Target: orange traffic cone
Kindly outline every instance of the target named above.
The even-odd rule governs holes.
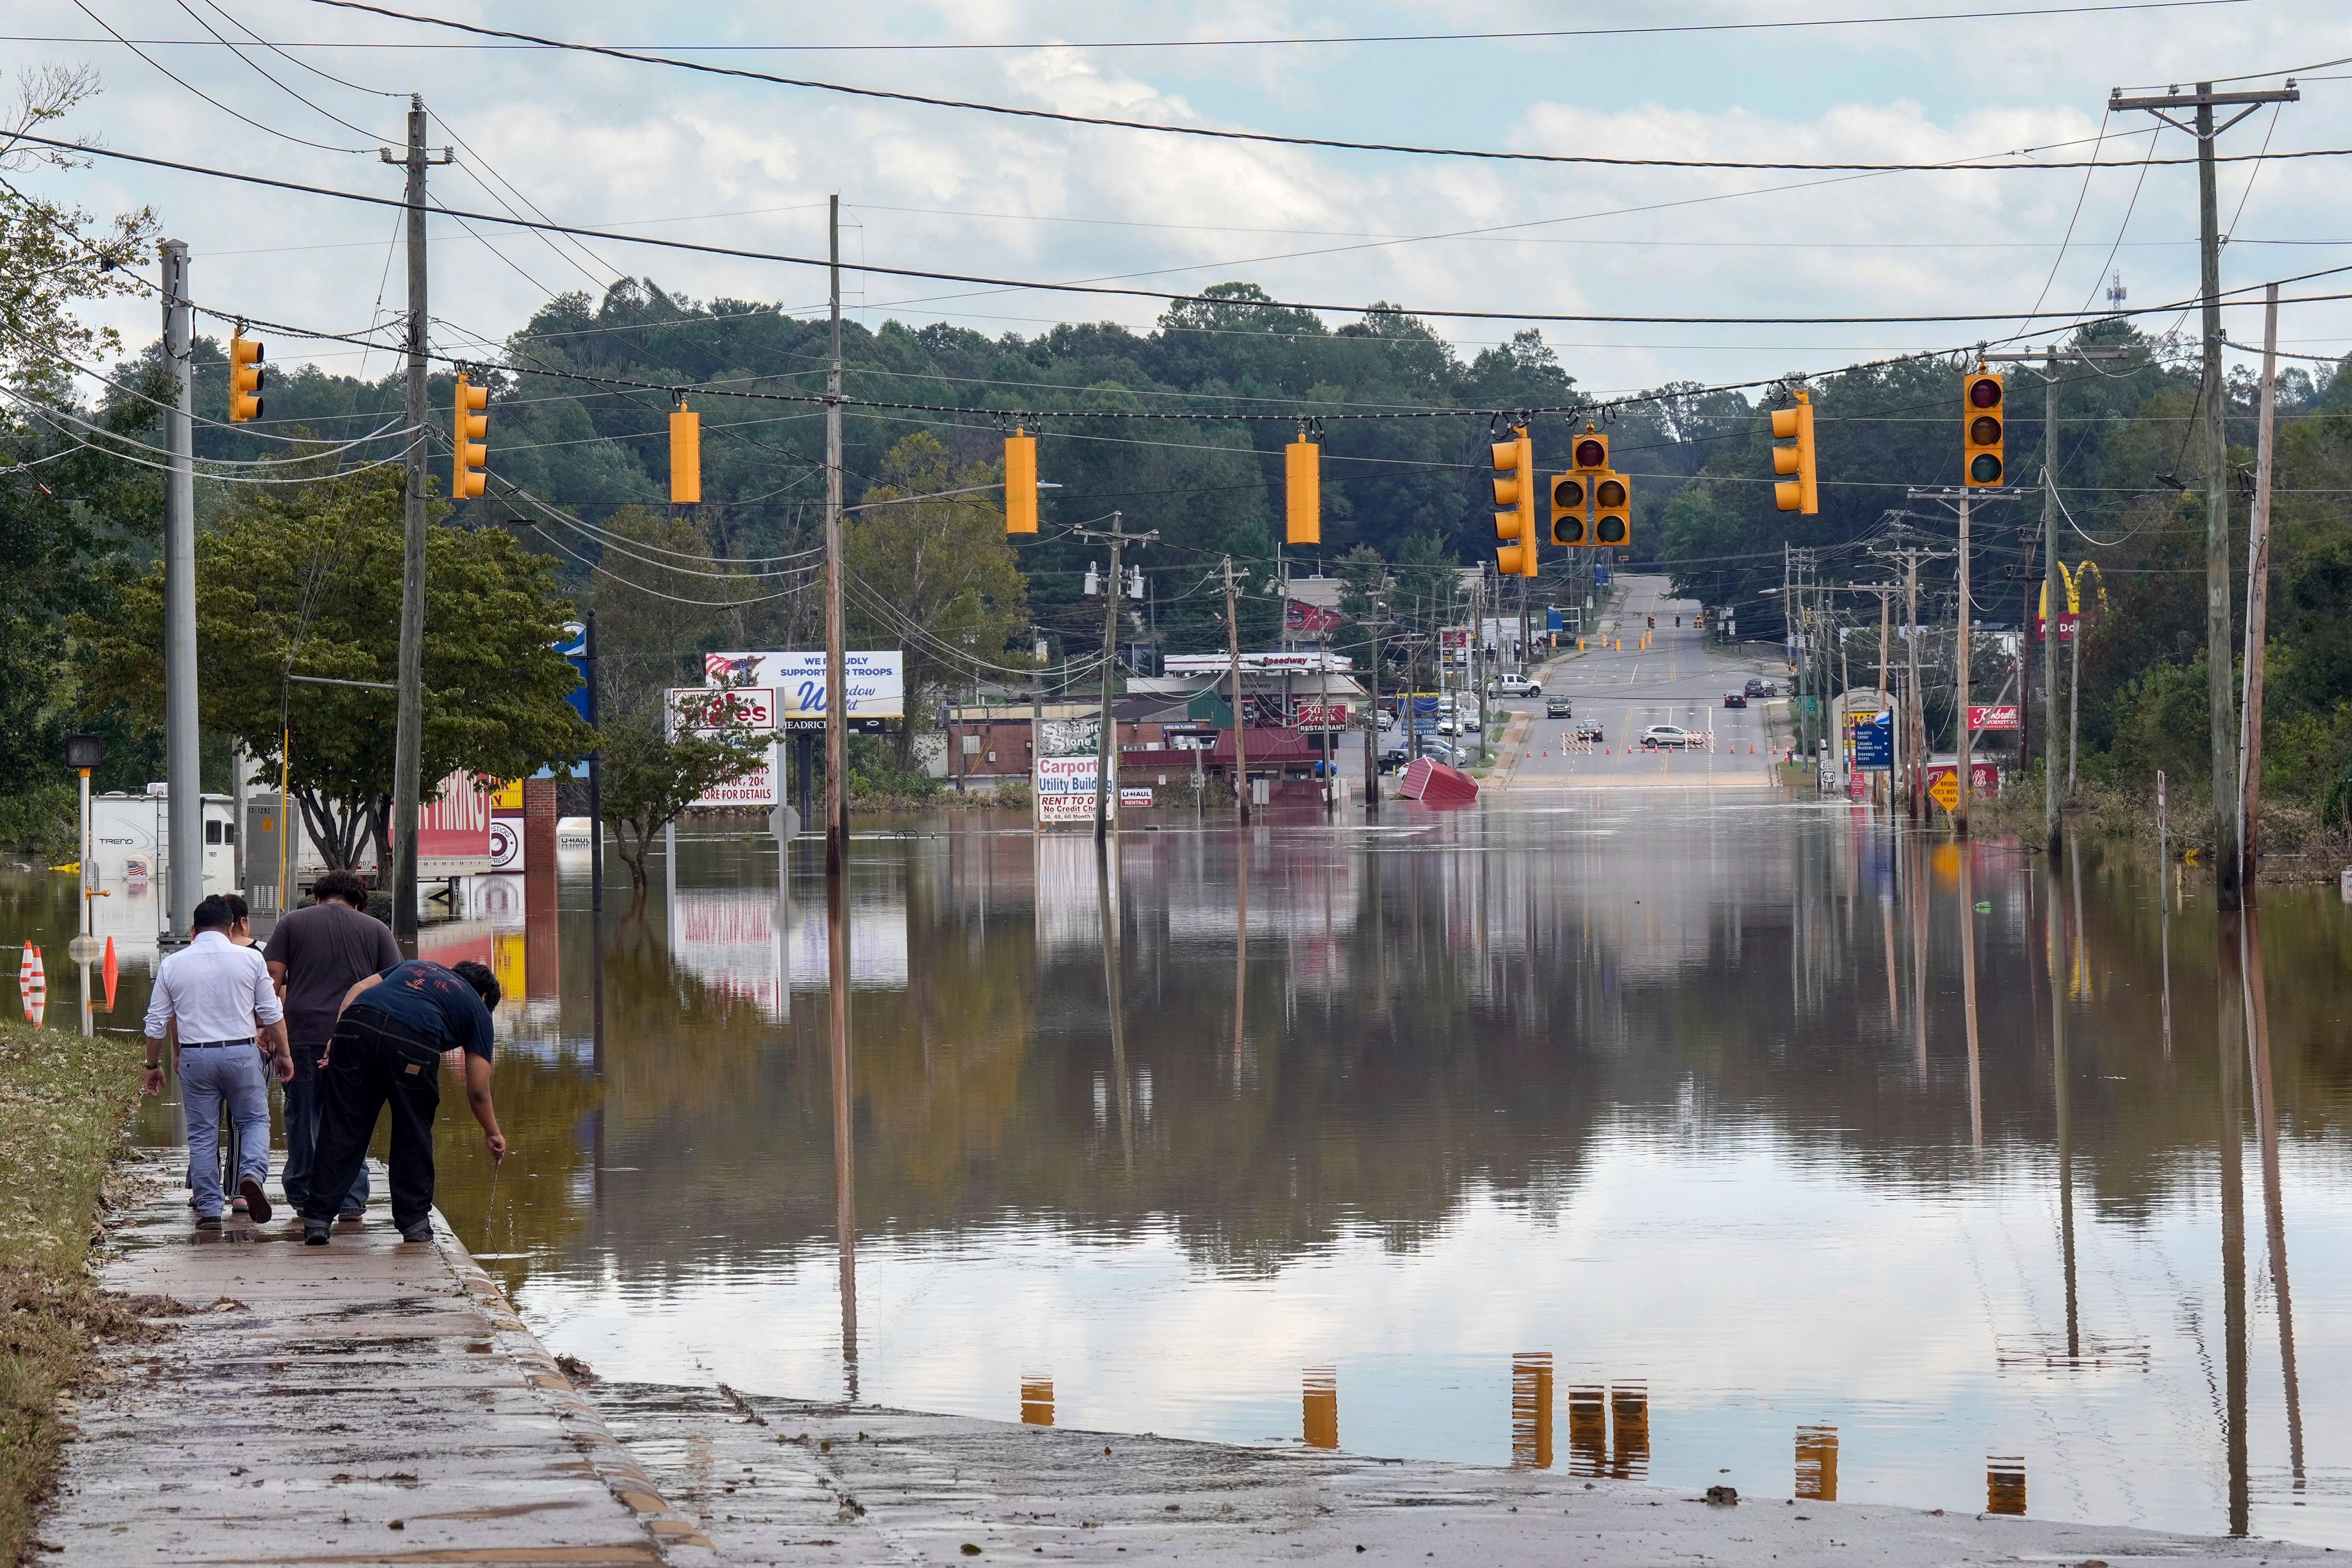
[[[36,957],[36,947],[29,942],[23,945],[20,962],[19,979],[20,985],[29,984],[35,970]]]
[[[27,943],[26,949],[26,956],[20,971],[20,986],[29,993],[46,994],[46,973],[41,953],[37,945]]]
[[[111,1012],[115,1004],[118,975],[117,959],[114,939],[110,935],[106,940],[102,963],[102,973],[107,1010]]]

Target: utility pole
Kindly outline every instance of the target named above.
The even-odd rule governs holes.
[[[407,281],[406,388],[407,453],[405,469],[404,561],[398,653],[391,877],[394,936],[414,942],[418,923],[417,844],[422,795],[422,664],[425,621],[427,484],[425,428],[427,389],[428,297],[426,171],[430,165],[453,162],[450,148],[433,157],[425,148],[426,115],[420,95],[411,94],[404,154],[396,158],[388,147],[378,150],[381,162],[404,164]],[[387,868],[379,868],[380,884]]]
[[[1991,353],[1981,356],[1986,363],[2007,363],[2027,367],[2038,361],[2045,392],[2042,480],[2043,497],[2042,547],[2044,584],[2056,577],[2059,555],[2058,436],[2061,356],[2081,362],[2127,360],[2134,351],[2119,348],[2089,348],[2075,344],[2063,351],[2053,341],[2041,354]],[[2054,595],[2044,594],[2047,606],[2042,624],[2044,683],[2042,724],[2045,784],[2045,844],[2054,855],[2061,833],[2061,795],[2056,764],[2060,667],[2053,629],[2057,611]],[[2071,744],[2067,798],[2073,795]],[[2082,630],[2078,624],[2070,643],[2078,647]],[[2030,706],[2030,690],[2023,705]]]
[[[1971,510],[1969,496],[1964,488],[1958,504],[1958,592],[1956,671],[1957,780],[1958,786],[1958,807],[1956,816],[1956,833],[1963,838],[1969,836],[1973,782],[1971,760],[1971,729],[1969,704],[1972,675],[1970,626],[1972,605],[1970,531]]]
[[[839,200],[837,193],[828,197],[829,289],[831,346],[825,407],[826,500],[824,520],[826,673],[825,713],[826,863],[828,879],[845,876],[849,841],[849,813],[846,796],[846,701],[843,499],[842,370],[839,247]]]
[[[1895,547],[1873,547],[1871,554],[1904,562],[1906,612],[1906,640],[1904,733],[1905,773],[1906,776],[1906,808],[1915,818],[1925,816],[1926,763],[1930,753],[1925,725],[1922,677],[1918,658],[1918,566],[1924,561],[1948,559],[1950,552],[1927,549],[1915,543]],[[1898,521],[1922,515],[1900,510],[1886,513],[1886,520]],[[1896,529],[1897,537],[1920,537],[1906,524]]]
[[[2300,101],[2300,93],[2291,77],[2283,89],[2215,92],[2210,82],[2199,82],[2194,92],[2126,97],[2120,89],[2111,91],[2110,110],[2148,110],[2166,123],[2194,135],[2198,145],[2203,354],[2200,396],[2204,423],[2207,548],[2209,707],[2213,789],[2211,829],[2215,853],[2217,907],[2225,913],[2241,908],[2241,862],[2231,851],[2237,829],[2239,767],[2232,710],[2231,610],[2226,458],[2226,390],[2222,367],[2219,266],[2221,237],[2219,232],[2215,145],[2219,135],[2242,121],[2262,104]],[[2239,111],[2217,127],[2213,112],[2217,106],[2235,107]],[[2193,121],[2186,125],[2169,110],[2193,110]]]
[[[1142,544],[1159,537],[1156,530],[1135,535],[1125,534],[1118,527],[1124,513],[1113,511],[1111,530],[1073,530],[1075,536],[1084,541],[1107,540],[1110,547],[1108,577],[1104,585],[1106,603],[1097,735],[1097,773],[1095,811],[1095,833],[1098,843],[1115,831],[1116,809],[1110,792],[1117,788],[1117,741],[1114,697],[1120,598],[1125,591],[1121,577],[1122,544]]]
[[[2279,287],[2274,281],[2266,288],[2263,349],[2254,494],[2250,521],[2245,641],[2236,848],[2241,862],[2243,896],[2248,905],[2253,901],[2257,866],[2267,604],[2268,550],[2274,455],[2275,379]]]
[[[187,942],[194,906],[202,898],[203,847],[193,472],[192,374],[193,309],[189,295],[189,250],[184,241],[166,240],[163,247],[162,281],[163,343],[173,401],[164,419],[169,468],[164,489],[165,639],[168,850],[165,942]]]
[[[1370,698],[1365,715],[1365,757],[1367,774],[1365,796],[1368,816],[1376,815],[1380,798],[1379,773],[1379,738],[1381,655],[1380,617],[1385,615],[1385,606],[1375,599],[1371,605],[1373,616],[1365,622],[1370,654],[1369,659]]]
[[[1239,650],[1235,589],[1232,561],[1228,554],[1223,562],[1224,596],[1229,637],[1229,650],[1234,744],[1234,780],[1238,822],[1245,827],[1250,822],[1244,717]]]

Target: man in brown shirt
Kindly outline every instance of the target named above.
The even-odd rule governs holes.
[[[331,1040],[343,998],[356,982],[387,972],[402,961],[387,925],[366,912],[369,889],[354,872],[331,870],[313,883],[311,906],[288,912],[275,925],[263,953],[284,1005],[296,1076],[283,1086],[287,1152],[281,1180],[287,1201],[299,1211],[306,1204],[320,1119],[318,1063]],[[369,1179],[362,1163],[339,1205],[339,1217],[349,1222],[362,1217],[369,1194]]]

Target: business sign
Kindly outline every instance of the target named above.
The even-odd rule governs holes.
[[[1335,609],[1327,609],[1296,599],[1286,600],[1285,622],[1286,633],[1292,636],[1326,636],[1337,630],[1344,622],[1344,616]]]
[[[1353,669],[1352,658],[1317,650],[1243,652],[1237,660],[1243,671],[1267,673],[1313,673],[1320,669],[1340,674]],[[1228,676],[1234,661],[1229,654],[1168,655],[1163,662],[1163,673],[1168,676],[1192,678]]]
[[[492,853],[491,839],[492,808],[488,789],[493,781],[482,780],[462,770],[449,774],[420,813],[417,851],[421,868],[428,862],[458,862],[467,864],[432,867],[436,871],[478,872],[488,869]]]
[[[565,699],[583,722],[588,721],[591,689],[588,681],[587,647],[584,626],[581,623],[565,623],[565,638],[551,646],[572,666],[577,679],[574,686]]]
[[[775,693],[780,727],[792,730],[821,727],[829,711],[824,653],[821,650],[718,653],[705,655],[708,684],[771,689]],[[847,651],[845,656],[845,716],[857,728],[857,721],[904,718],[903,654],[898,650]]]
[[[1334,731],[1349,728],[1350,721],[1350,710],[1345,702],[1302,701],[1295,705],[1295,728],[1304,731]]]
[[[1122,786],[1118,793],[1118,805],[1123,808],[1139,808],[1152,806],[1154,799],[1154,790],[1149,786],[1139,787]]]
[[[715,688],[671,689],[666,692],[673,728],[704,735],[737,735],[772,732],[776,727],[777,692],[767,688]]]
[[[1971,731],[2012,731],[2021,729],[2021,714],[2018,705],[1971,705],[1969,709],[1969,726]]]
[[[1035,761],[1033,778],[1036,822],[1041,825],[1093,822],[1099,768],[1097,756],[1040,757]],[[1106,803],[1107,811],[1115,816],[1119,792],[1114,789]]]

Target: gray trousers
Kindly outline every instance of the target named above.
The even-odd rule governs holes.
[[[219,1172],[219,1131],[225,1101],[237,1132],[240,1160],[236,1177],[265,1181],[268,1171],[269,1112],[263,1060],[257,1047],[249,1044],[180,1051],[177,1057],[189,1154],[193,1206],[200,1216],[220,1216],[226,1205]]]

